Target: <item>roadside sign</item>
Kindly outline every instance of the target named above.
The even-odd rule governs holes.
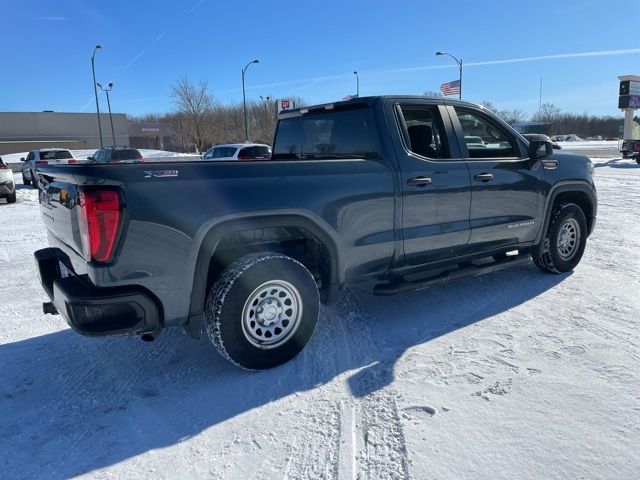
[[[640,108],[640,94],[638,95],[623,95],[619,96],[618,108],[625,109],[635,109]]]
[[[625,81],[621,81],[620,83],[619,96],[628,95],[640,95],[640,81],[627,80]]]
[[[277,112],[279,113],[284,110],[291,109],[295,108],[295,103],[293,100],[289,99],[278,99],[277,102]]]

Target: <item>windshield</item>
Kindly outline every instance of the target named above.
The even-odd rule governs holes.
[[[332,159],[349,158],[377,158],[378,150],[373,119],[370,108],[366,107],[351,110],[333,111],[284,119],[279,122],[275,140],[274,151],[272,158],[276,160]]]

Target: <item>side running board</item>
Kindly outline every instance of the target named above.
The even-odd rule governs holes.
[[[447,270],[436,275],[423,279],[408,281],[403,279],[390,283],[382,283],[375,286],[373,290],[374,295],[385,296],[415,291],[463,278],[476,276],[519,265],[528,264],[531,260],[531,255],[523,253],[515,256],[479,265],[469,264],[451,270]]]

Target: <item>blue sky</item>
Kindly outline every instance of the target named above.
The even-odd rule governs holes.
[[[361,95],[398,93],[415,94],[438,89],[440,84],[457,78],[457,68],[449,58],[433,56],[440,49],[462,57],[464,64],[463,97],[472,101],[489,100],[501,109],[518,107],[530,114],[537,109],[539,81],[543,75],[543,101],[551,101],[567,112],[621,115],[617,108],[618,74],[640,74],[640,38],[622,25],[637,11],[637,0],[601,1],[588,0],[524,1],[341,1],[244,1],[188,0],[171,2],[120,0],[93,2],[78,0],[34,1],[0,0],[1,39],[0,111],[93,111],[90,56],[96,43],[103,45],[96,58],[97,81],[115,82],[112,98],[113,111],[138,114],[171,110],[169,95],[172,82],[184,75],[195,81],[207,80],[211,91],[221,103],[238,102],[242,97],[240,68],[256,57],[261,63],[250,67],[247,78],[248,98],[301,96],[312,103],[336,100],[355,92],[354,68],[360,72]]]

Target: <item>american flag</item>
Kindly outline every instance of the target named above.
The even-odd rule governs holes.
[[[460,94],[460,80],[457,80],[446,83],[443,83],[440,87],[440,89],[441,93],[445,96],[450,95],[455,95]]]

